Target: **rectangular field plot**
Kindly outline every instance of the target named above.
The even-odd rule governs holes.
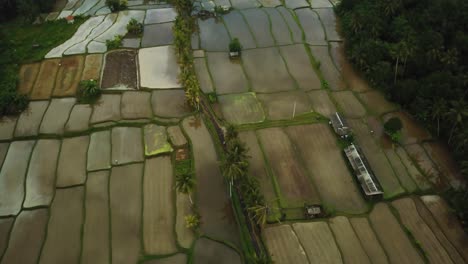
[[[458,220],[444,200],[441,197],[433,195],[429,195],[427,196],[422,196],[421,198],[423,202],[432,214],[445,235],[462,256],[466,263],[468,261],[468,237],[462,228]]]
[[[388,259],[385,252],[379,242],[368,220],[365,218],[358,217],[360,218],[348,218],[354,230],[367,254],[372,262],[377,263],[388,263]]]
[[[292,225],[299,239],[304,248],[306,253],[313,262],[311,263],[343,263],[340,252],[330,229],[326,222],[312,222],[308,223],[296,223]]]
[[[312,125],[292,126],[285,129],[292,140],[310,173],[319,192],[323,203],[330,207],[339,211],[350,213],[362,213],[366,211],[367,207],[345,163],[340,149],[336,144],[336,140],[329,127],[323,123],[316,125]]]
[[[341,249],[345,263],[371,263],[358,238],[354,232],[352,227],[347,217],[339,216],[334,218],[330,219],[330,226],[335,236],[337,242]]]
[[[265,152],[266,157],[274,175],[282,197],[281,202],[282,207],[298,207],[303,206],[304,202],[315,203],[319,203],[320,199],[316,191],[306,170],[302,165],[299,155],[297,155],[291,142],[285,132],[280,128],[270,128],[257,131],[259,138]]]
[[[307,256],[291,226],[287,225],[279,225],[281,226],[270,227],[264,230],[264,238],[269,252],[274,263],[281,264],[295,263],[299,264],[308,263]]]
[[[451,263],[451,259],[440,243],[437,238],[431,230],[418,213],[417,209],[415,204],[411,198],[404,198],[392,202],[392,206],[396,208],[399,214],[401,220],[405,227],[409,229],[415,238],[421,245],[426,255],[431,263]]]
[[[391,212],[387,205],[383,203],[379,203],[374,208],[369,217],[372,225],[379,239],[387,253],[391,263],[405,263],[409,264],[424,263],[421,256],[414,247],[398,222]]]

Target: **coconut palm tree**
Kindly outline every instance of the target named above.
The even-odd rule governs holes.
[[[440,134],[440,120],[447,112],[447,102],[442,98],[437,98],[434,102],[432,108],[432,112],[431,112],[433,121],[434,119],[437,120],[437,136],[441,135]]]
[[[222,162],[221,166],[224,176],[229,180],[230,184],[230,188],[232,188],[233,183],[239,179],[247,174],[248,167],[249,163],[248,161],[249,157],[247,154],[247,148],[244,146],[246,145],[236,138],[228,141],[227,144],[227,151],[225,159]]]
[[[454,132],[457,125],[462,124],[463,122],[464,117],[468,117],[468,105],[463,99],[459,99],[461,100],[451,102],[451,107],[449,110],[448,115],[452,118],[453,122],[452,128],[449,136],[448,143],[450,144]]]
[[[187,194],[189,198],[191,204],[193,205],[193,202],[191,197],[191,193],[193,190],[195,186],[195,180],[193,176],[193,174],[187,173],[183,173],[185,174],[180,174],[176,175],[176,179],[175,186],[176,190],[184,194]]]

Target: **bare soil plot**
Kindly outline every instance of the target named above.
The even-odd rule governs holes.
[[[21,94],[26,94],[26,95],[30,93],[32,89],[38,73],[40,67],[40,63],[35,63],[31,64],[28,64],[22,65],[19,72],[18,81],[18,92]]]
[[[32,91],[31,90],[30,98],[34,100],[44,99],[48,99],[51,95],[54,88],[55,79],[56,79],[57,72],[59,68],[60,59],[51,59],[49,60],[44,60],[41,65],[35,84]]]
[[[159,8],[157,9],[153,9],[147,10],[146,15],[144,22],[145,24],[162,23],[174,21],[177,15],[176,9],[172,8]]]
[[[18,120],[15,131],[15,137],[34,136],[38,134],[40,125],[44,114],[46,110],[49,103],[48,101],[34,101],[30,102],[28,108],[22,112]]]
[[[3,255],[5,251],[7,248],[10,236],[10,230],[12,229],[14,222],[15,218],[13,217],[7,217],[9,218],[4,218],[0,219],[0,255]]]
[[[81,137],[65,138],[62,142],[62,146],[60,152],[60,156],[57,171],[57,179],[56,183],[57,187],[65,187],[82,184],[84,183],[86,179],[87,153],[89,142],[90,141],[89,136],[79,136]]]
[[[458,220],[451,210],[447,204],[441,197],[434,195],[430,195],[426,196],[422,196],[421,199],[430,211],[440,227],[444,233],[453,245],[463,257],[465,261],[468,261],[468,251],[466,250],[468,247],[468,237],[462,228]]]
[[[15,128],[16,122],[18,118],[16,117],[12,117],[4,116],[0,118],[0,140],[7,140],[12,138]]]
[[[205,93],[209,93],[214,91],[214,88],[212,80],[210,75],[208,71],[208,69],[205,58],[195,58],[194,61],[194,65],[198,81],[200,85],[201,90]]]
[[[89,129],[89,122],[91,115],[92,111],[92,107],[90,105],[84,104],[78,104],[73,107],[71,111],[70,116],[64,128],[65,132],[77,132],[84,131]]]
[[[29,208],[39,206],[49,206],[53,198],[55,187],[55,176],[60,146],[60,140],[45,139],[37,140],[37,143],[32,154],[26,178],[26,195],[23,206]],[[26,156],[21,158],[26,159]]]
[[[92,54],[86,56],[83,72],[81,78],[83,80],[87,80],[92,79],[96,80],[100,79],[101,67],[102,67],[103,55],[101,54]]]
[[[268,172],[268,168],[265,163],[264,156],[260,147],[259,142],[256,135],[254,131],[247,131],[239,134],[240,139],[245,143],[249,150],[250,159],[249,160],[249,174],[259,180],[260,186],[262,193],[265,197],[267,203],[277,206],[276,195],[274,187],[272,181],[272,179]]]
[[[93,112],[91,116],[90,123],[98,123],[110,121],[119,121],[121,118],[120,111],[121,95],[115,94],[103,94],[97,103],[93,107]]]
[[[242,262],[240,255],[235,251],[231,248],[225,245],[206,238],[201,238],[197,240],[194,248],[193,259],[192,259],[194,264],[215,264],[219,263],[234,264],[241,264]]]
[[[254,93],[243,93],[241,94],[232,94],[219,96],[218,98],[224,118],[229,122],[233,124],[239,124],[256,123],[263,122],[265,118],[264,112]]]
[[[388,259],[385,252],[382,247],[367,219],[368,218],[363,218],[349,218],[349,222],[350,222],[360,242],[371,262],[376,263],[388,263]]]
[[[204,20],[199,19],[198,24],[200,31],[199,35],[200,37],[200,47],[207,51],[228,51],[229,41],[230,43],[230,38],[226,29],[221,21],[217,21],[211,17],[210,19]]]
[[[269,48],[249,50],[243,51],[242,59],[244,67],[251,83],[252,89],[256,92],[271,92],[286,91],[295,89],[296,85],[290,74],[289,74],[286,66],[279,52],[278,48],[274,47]]]
[[[278,120],[291,119],[295,116],[311,112],[312,108],[306,93],[301,91],[291,91],[289,92],[284,92],[268,94],[257,94],[258,98],[264,107],[265,111],[267,115],[267,119],[272,120]]]
[[[303,44],[295,44],[297,45],[284,46],[280,47],[280,52],[286,62],[289,71],[298,84],[301,89],[305,91],[313,90],[321,88],[321,82],[313,68],[311,62],[309,55],[307,53]]]
[[[404,198],[392,202],[392,206],[397,209],[401,220],[405,227],[409,229],[415,238],[421,245],[426,255],[431,263],[453,263],[450,258],[448,254],[445,250],[440,243],[437,238],[418,213],[417,209],[415,204],[411,198]]]
[[[39,263],[78,263],[81,249],[81,230],[83,218],[83,213],[84,188],[81,186],[77,187],[64,189],[57,189],[51,208],[50,217],[48,224],[46,239],[42,249]]]
[[[174,90],[167,90],[153,91],[152,93],[151,102],[153,110],[154,115],[164,117],[181,117],[186,115],[190,113],[191,111],[185,100],[185,94],[184,90]]]
[[[112,166],[110,165],[111,161],[111,130],[102,131],[91,134],[88,154],[87,157],[87,170],[90,171],[104,169],[108,169]]]
[[[149,118],[152,116],[151,101],[151,93],[147,92],[133,91],[127,91],[122,94],[121,109],[121,114],[123,119],[130,119]]]
[[[352,65],[347,59],[344,50],[343,44],[340,42],[330,42],[331,50],[331,55],[337,67],[341,73],[348,86],[352,91],[359,92],[369,91],[370,87],[363,77],[354,69]]]
[[[109,171],[100,171],[98,172],[90,173],[86,183],[85,211],[86,210],[83,228],[82,261],[84,263],[108,263],[110,250],[109,239],[109,199],[108,195],[109,177]]]
[[[52,95],[58,97],[71,96],[75,95],[78,87],[78,85],[81,79],[81,75],[83,70],[84,58],[83,56],[70,56],[68,57],[64,57],[61,61],[60,67],[59,67],[55,84],[55,88]]]
[[[193,214],[192,208],[192,204],[190,203],[189,196],[183,193],[177,192],[176,195],[176,220],[175,227],[178,244],[183,247],[188,249],[192,246],[195,236],[192,230],[186,227],[185,216]]]
[[[311,0],[311,7],[314,8],[333,8],[333,5],[327,0]]]
[[[390,113],[383,116],[384,122],[393,117],[397,117],[401,120],[403,125],[401,142],[406,145],[420,142],[426,140],[430,139],[430,134],[421,126],[408,114],[404,112],[393,112],[395,113]]]
[[[256,43],[254,38],[249,28],[240,11],[234,10],[236,11],[232,11],[225,15],[223,15],[223,19],[230,34],[231,38],[238,38],[244,49],[250,49],[256,47]]]
[[[143,164],[131,164],[112,168],[109,185],[110,201],[111,230],[112,236],[111,241],[112,261],[118,263],[136,263],[139,257],[141,250],[141,240],[142,194],[142,184]]]
[[[161,23],[163,24],[144,25],[144,32],[141,43],[141,47],[151,47],[156,46],[169,45],[173,43],[174,38],[172,29],[175,23]]]
[[[234,0],[236,1],[232,1],[232,6],[237,9],[245,9],[258,7],[261,5],[255,0]]]
[[[326,45],[325,37],[325,33],[321,23],[317,14],[312,9],[308,8],[301,9],[295,10],[296,15],[304,32],[305,36],[305,42],[311,45]]]
[[[112,165],[116,165],[128,163],[133,162],[140,162],[144,160],[143,149],[143,143],[141,129],[134,127],[117,127],[112,129]]]
[[[294,232],[290,225],[285,224],[266,228],[263,233],[264,239],[266,243],[267,248],[274,263],[282,264],[295,263],[299,264],[304,263],[309,263],[305,252],[300,243],[298,238]]]
[[[210,135],[204,123],[200,118],[190,117],[183,120],[183,129],[187,132],[192,144],[195,164],[197,187],[195,201],[197,203],[202,220],[201,231],[211,237],[224,240],[236,245],[239,245],[238,231],[228,194],[229,190],[224,178],[221,174],[215,149]]]
[[[24,184],[29,158],[35,142],[33,141],[16,141],[11,143],[1,170],[0,175],[0,216],[17,215],[20,211],[24,196],[25,195]]]
[[[374,206],[374,210],[370,213],[369,218],[374,229],[383,247],[387,253],[391,263],[406,263],[410,264],[419,263],[424,263],[420,255],[402,229],[402,228],[385,203],[380,203]]]
[[[421,145],[418,144],[406,145],[405,148],[412,160],[417,164],[428,181],[437,188],[442,188],[448,187],[448,183],[446,179],[442,177],[440,172],[436,166],[432,161],[425,151]]]
[[[118,51],[113,51],[106,53],[105,58],[105,66],[102,75],[101,88],[106,89],[106,88],[129,89],[138,89],[138,83],[137,68],[136,59],[137,53],[133,50],[120,50]]]
[[[463,176],[462,176],[453,159],[451,154],[445,145],[441,143],[437,142],[427,142],[422,144],[424,148],[441,173],[446,179],[450,185],[456,188],[460,186],[463,180]]]
[[[144,139],[145,155],[150,156],[157,155],[163,153],[172,152],[173,150],[168,140],[166,129],[165,127],[153,124],[149,124],[144,127]]]
[[[326,32],[326,37],[328,41],[341,41],[342,39],[339,33],[338,34],[337,19],[335,15],[334,10],[335,9],[329,8],[324,8],[322,9],[316,9],[315,11],[317,12],[324,27]]]
[[[63,98],[57,99],[53,98],[47,110],[44,115],[40,128],[39,132],[42,134],[53,134],[58,135],[63,134],[64,130],[65,123],[67,122],[70,113],[76,101],[76,98]]]
[[[384,191],[384,198],[388,198],[404,193],[404,189],[400,185],[398,178],[395,174],[383,151],[377,143],[373,140],[371,135],[367,126],[363,121],[359,120],[348,120],[350,125],[353,130],[356,139],[363,151],[370,165],[372,170],[382,186]]]
[[[5,252],[2,259],[2,263],[8,264],[21,263],[36,263],[39,257],[41,251],[41,247],[45,237],[48,217],[48,209],[37,209],[30,211],[22,211],[18,216],[11,232],[7,250]]]
[[[411,159],[403,147],[396,147],[396,152],[407,169],[409,174],[411,177],[415,182],[419,189],[424,191],[432,188],[431,185],[424,175],[422,174]]]
[[[264,8],[265,7],[274,7],[282,5],[280,4],[282,3],[278,0],[258,0]]]
[[[345,263],[371,263],[371,261],[367,255],[358,238],[354,232],[352,227],[349,221],[346,217],[342,216],[332,218],[329,220],[331,229],[333,232],[338,245],[339,245]]]
[[[346,87],[346,85],[343,78],[333,63],[330,57],[327,46],[310,46],[311,51],[316,63],[319,63],[319,69],[322,73],[324,79],[327,83],[329,88],[332,90],[340,90]]]
[[[171,143],[176,147],[181,147],[187,144],[187,140],[181,130],[179,126],[171,126],[167,128],[168,137],[169,137]]]
[[[372,91],[365,92],[359,94],[360,99],[362,100],[369,110],[370,111],[378,114],[379,115],[393,111],[397,110],[398,106],[391,103],[379,92],[381,91],[374,90]]]
[[[338,105],[342,110],[342,111],[346,117],[355,118],[363,117],[366,113],[366,109],[363,106],[351,91],[344,91],[342,92],[335,92],[331,93],[332,97],[334,98]]]
[[[2,166],[6,156],[10,143],[0,143],[0,169],[1,167]]]
[[[294,43],[303,43],[303,34],[302,30],[293,15],[293,11],[284,7],[285,6],[278,6],[276,9],[280,12],[283,18],[288,26],[289,29]]]
[[[173,228],[174,226],[175,212],[173,200],[174,193],[174,186],[171,160],[169,156],[165,156],[146,160],[145,165],[143,185],[143,239],[145,252],[152,255],[163,255],[173,253],[177,251]]]
[[[394,170],[395,174],[399,178],[401,185],[406,191],[411,193],[415,191],[419,188],[418,187],[408,172],[405,166],[401,160],[400,159],[395,150],[393,148],[391,149],[385,149],[384,151],[390,163]]]
[[[183,264],[187,263],[187,257],[185,254],[179,253],[178,254],[168,257],[164,258],[160,258],[143,262],[143,263],[148,264]]]
[[[274,8],[262,8],[262,10],[266,12],[268,14],[271,24],[271,29],[276,45],[286,45],[294,43],[292,41],[290,32],[286,23],[282,17],[282,15]]]
[[[213,78],[214,85],[215,85],[217,94],[224,94],[229,93],[244,92],[248,90],[248,84],[247,79],[243,71],[240,61],[235,61],[229,59],[228,53],[222,52],[224,53],[215,52],[217,53],[209,52],[208,51],[207,56],[208,66]]]
[[[323,115],[328,118],[329,117],[337,111],[336,107],[330,98],[327,91],[323,90],[316,90],[318,91],[313,91],[308,93],[310,100],[311,101],[313,110]]]
[[[270,22],[267,14],[260,9],[250,9],[242,11],[242,12],[249,26],[249,27],[253,34],[257,44],[257,47],[270,47],[275,45],[275,41],[271,33],[270,26]]]
[[[257,131],[262,146],[264,150],[273,174],[279,187],[282,198],[281,203],[282,207],[300,207],[304,205],[304,203],[320,203],[320,197],[315,189],[306,169],[302,165],[300,158],[295,151],[294,147],[287,135],[281,128],[269,128]]]
[[[293,126],[286,128],[287,132],[298,151],[310,173],[322,199],[323,204],[331,208],[342,212],[353,213],[362,213],[366,211],[367,207],[356,184],[355,183],[346,165],[340,149],[336,144],[336,139],[331,130],[326,124],[311,125]],[[303,136],[305,135],[314,135],[312,136]]]
[[[425,222],[437,238],[441,245],[443,246],[454,263],[465,263],[461,254],[457,250],[454,245],[450,242],[448,238],[444,233],[429,209],[425,205],[422,200],[417,197],[412,199],[416,206],[418,212],[421,217]]]
[[[297,223],[293,224],[293,228],[311,261],[313,263],[343,263],[341,255],[332,233],[329,227],[326,222],[309,222],[307,223]]]
[[[294,9],[304,7],[308,7],[309,5],[309,3],[305,0],[287,0],[289,1],[285,2],[285,6],[291,9]]]

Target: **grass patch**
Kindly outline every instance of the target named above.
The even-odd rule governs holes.
[[[76,16],[74,24],[69,24],[64,20],[52,21],[37,25],[30,24],[19,18],[15,20],[0,24],[0,115],[15,114],[25,109],[28,104],[26,96],[18,95],[16,90],[18,79],[19,64],[32,62],[41,60],[49,51],[71,37],[86,18]]]
[[[184,160],[176,161],[175,164],[175,175],[189,174],[194,173],[192,166],[192,160],[190,159],[186,159]]]

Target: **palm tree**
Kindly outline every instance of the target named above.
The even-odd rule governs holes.
[[[221,165],[224,176],[229,180],[230,184],[230,188],[232,188],[233,182],[246,175],[247,173],[249,163],[248,161],[249,157],[247,154],[247,149],[241,141],[236,138],[231,140],[227,142],[227,152],[226,156]]]
[[[193,174],[187,173],[183,173],[185,174],[180,174],[176,175],[176,177],[175,188],[180,192],[188,195],[190,202],[193,206],[193,202],[191,197],[191,193],[193,190],[195,186],[195,180],[193,176]]]
[[[261,227],[259,228],[263,228],[266,223],[269,216],[272,215],[274,209],[278,210],[280,208],[275,208],[270,206],[267,202],[263,201],[263,202],[256,205],[252,206],[247,209],[250,214],[252,222],[253,221]],[[276,219],[277,223],[281,221],[274,215]]]
[[[433,104],[432,108],[432,112],[431,112],[433,121],[435,118],[437,121],[437,136],[441,135],[440,134],[440,120],[447,112],[447,102],[442,98],[437,98]]]
[[[463,121],[464,117],[468,117],[468,105],[464,100],[463,98],[457,101],[452,101],[451,104],[452,107],[449,110],[448,115],[453,119],[453,123],[452,127],[448,141],[449,145],[454,133],[456,126],[463,123]]]

